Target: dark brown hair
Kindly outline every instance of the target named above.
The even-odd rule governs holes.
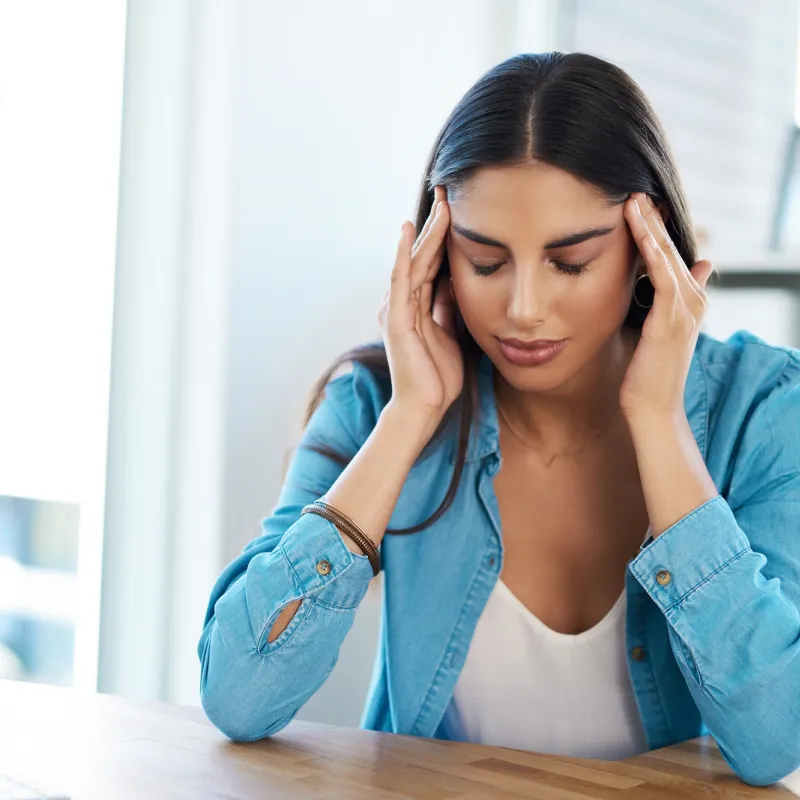
[[[667,231],[684,261],[690,265],[696,262],[696,245],[684,194],[668,142],[656,115],[644,93],[626,72],[601,58],[581,53],[548,53],[516,55],[492,68],[470,88],[445,121],[431,152],[421,186],[416,215],[416,230],[419,235],[432,207],[435,186],[443,185],[451,198],[483,167],[524,165],[536,161],[558,167],[599,188],[611,203],[622,203],[634,192],[645,192],[658,204],[667,208]],[[481,350],[456,314],[456,332],[465,367],[464,388],[432,438],[429,447],[454,426],[457,431],[457,451],[451,483],[440,505],[428,519],[411,528],[386,531],[394,534],[419,532],[439,519],[453,502],[464,467],[471,428],[477,404],[477,367]],[[342,354],[315,384],[306,417],[306,424],[324,396],[325,387],[336,371],[346,363],[357,362],[388,381],[390,376],[384,345],[368,343]],[[641,328],[648,312],[633,302],[623,325]],[[348,459],[323,444],[304,445],[346,466]],[[653,288],[647,281],[636,293],[647,304],[652,302]],[[446,253],[435,283],[450,278]]]

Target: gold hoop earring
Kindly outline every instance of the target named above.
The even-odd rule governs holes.
[[[639,276],[636,281],[634,285],[633,296],[634,302],[640,307],[646,309],[652,308],[653,302],[651,301],[649,305],[642,302],[637,295],[637,291],[639,287],[640,281],[643,279],[647,279],[648,283],[652,286],[648,275],[646,273]]]

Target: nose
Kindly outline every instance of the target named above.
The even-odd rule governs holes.
[[[544,299],[542,289],[537,277],[537,270],[531,265],[517,268],[511,290],[511,295],[509,299],[508,314],[510,320],[520,329],[533,328],[541,322],[544,316]]]

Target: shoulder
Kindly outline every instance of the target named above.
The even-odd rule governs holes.
[[[800,385],[800,351],[792,347],[774,345],[745,330],[740,330],[723,342],[704,333],[699,336],[694,360],[702,374],[711,412],[738,409],[752,409],[771,397],[793,392],[791,388]]]
[[[792,347],[771,345],[748,331],[739,331],[724,342],[703,334],[699,339],[695,356],[698,366],[702,372],[708,397],[709,456],[712,461],[721,458],[725,460],[729,481],[737,473],[747,475],[751,490],[754,486],[753,479],[774,475],[800,472],[800,351]]]
[[[785,376],[800,375],[800,350],[789,346],[782,346],[770,344],[756,335],[746,330],[739,330],[726,340],[719,340],[703,331],[698,338],[695,356],[701,367],[709,376],[733,381],[750,380],[768,384]]]
[[[385,365],[385,349],[382,342],[366,343],[352,352],[353,358],[347,361],[343,372],[329,381],[324,388],[324,397],[310,420],[309,427],[324,435],[324,429],[334,424],[346,431],[356,448],[360,447],[373,430],[383,409],[391,397],[391,382],[388,369]]]

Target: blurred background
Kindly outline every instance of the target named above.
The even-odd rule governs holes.
[[[704,328],[721,339],[743,327],[776,344],[800,346],[800,159],[795,159],[798,73],[798,1],[673,0],[659,4],[628,0],[363,0],[272,2],[268,0],[0,0],[0,637],[0,676],[193,704],[199,702],[196,646],[211,585],[221,569],[255,534],[276,500],[287,450],[296,443],[310,386],[334,356],[354,344],[379,336],[374,312],[387,284],[400,223],[411,218],[426,159],[439,128],[460,96],[493,64],[522,51],[581,50],[608,58],[628,70],[649,95],[671,139],[702,245],[719,270]],[[370,591],[329,681],[301,712],[301,718],[354,726],[359,720],[377,637],[380,592]]]

